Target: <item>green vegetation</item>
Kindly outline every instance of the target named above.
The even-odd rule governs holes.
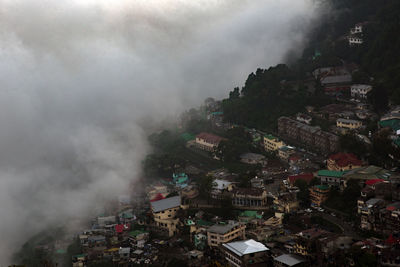
[[[313,216],[311,217],[311,221],[313,224],[317,224],[323,228],[329,231],[336,233],[342,233],[342,231],[340,227],[333,223],[327,220],[320,216]]]
[[[357,180],[349,180],[346,187],[342,193],[338,189],[334,188],[331,189],[328,198],[324,203],[328,208],[340,211],[347,214],[351,217],[355,216],[355,210],[357,206],[357,200],[359,196],[361,188],[360,187]]]

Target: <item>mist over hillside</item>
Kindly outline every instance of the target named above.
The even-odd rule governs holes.
[[[0,134],[0,264],[8,264],[12,253],[30,236],[44,228],[78,218],[90,217],[93,210],[126,190],[128,182],[140,176],[140,162],[148,150],[145,128],[147,123],[157,124],[200,102],[207,96],[222,97],[233,87],[242,83],[247,75],[258,67],[266,67],[279,63],[291,48],[300,50],[310,24],[318,15],[313,1],[303,0],[247,0],[204,0],[196,1],[170,0],[106,1],[84,0],[66,1],[0,0],[0,125]]]

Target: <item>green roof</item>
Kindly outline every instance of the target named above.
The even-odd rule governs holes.
[[[130,219],[134,217],[134,216],[132,212],[124,212],[120,213],[120,216],[125,219]]]
[[[316,185],[315,187],[321,190],[328,190],[329,188],[329,186],[327,185]]]
[[[391,119],[389,120],[380,121],[379,124],[379,125],[384,128],[384,127],[388,127],[392,128],[393,131],[396,131],[400,129],[400,120],[398,119]]]
[[[186,142],[189,141],[193,140],[195,139],[195,135],[191,134],[186,132],[187,133],[183,133],[181,136]]]
[[[141,234],[148,233],[147,231],[141,230],[135,230],[130,232],[129,231],[129,235],[133,237],[136,237]]]
[[[264,137],[270,140],[278,139],[276,137],[271,134],[266,134],[268,135],[264,135]]]
[[[239,216],[242,217],[247,217],[258,218],[258,219],[262,218],[262,215],[258,214],[258,212],[256,211],[251,210],[247,210],[242,212],[241,212]]]
[[[317,176],[321,176],[334,177],[339,178],[344,177],[342,176],[348,172],[346,171],[339,171],[325,170],[322,170],[318,171],[318,172]]]

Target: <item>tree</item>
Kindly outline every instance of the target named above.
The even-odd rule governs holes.
[[[304,207],[306,207],[310,205],[309,195],[309,191],[308,186],[306,181],[299,179],[295,181],[294,185],[299,188],[300,191],[297,193],[297,197],[300,202],[300,205]]]
[[[206,198],[209,203],[211,192],[215,183],[213,177],[209,175],[208,175],[201,177],[199,184],[199,191],[202,197]]]

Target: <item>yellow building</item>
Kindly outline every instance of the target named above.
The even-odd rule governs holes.
[[[285,146],[285,143],[272,135],[269,134],[264,136],[264,146],[266,151],[271,152],[275,152],[282,147]]]
[[[181,208],[181,200],[180,196],[176,196],[168,198],[157,201],[151,202],[151,207],[154,220],[155,224],[159,229],[167,232],[169,237],[170,237],[177,233],[177,226],[180,220],[176,218],[177,213]]]
[[[348,119],[339,118],[336,122],[336,126],[342,128],[351,130],[358,129],[362,127],[362,123],[361,121]]]
[[[311,203],[312,205],[319,206],[328,198],[328,194],[330,190],[329,186],[325,185],[317,185],[315,186],[314,186],[309,189],[310,193],[310,197]]]
[[[230,221],[226,224],[218,224],[214,225],[207,229],[207,235],[208,245],[211,247],[216,247],[220,245],[221,244],[229,242],[236,239],[245,239],[245,230],[246,226],[245,225],[238,222]]]

